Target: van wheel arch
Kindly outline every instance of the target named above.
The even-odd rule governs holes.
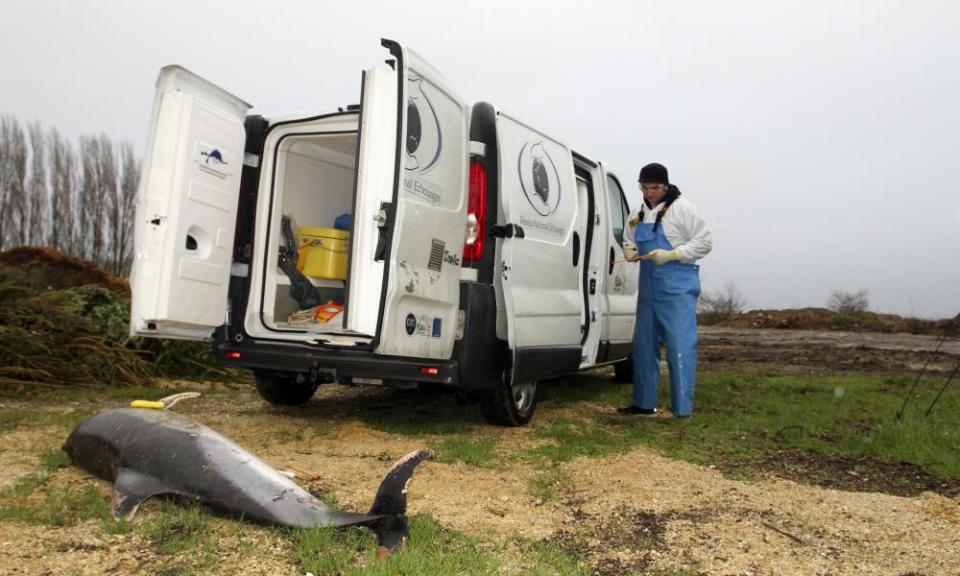
[[[508,427],[516,427],[525,425],[530,422],[535,411],[538,399],[538,387],[536,381],[513,383],[511,366],[507,363],[502,370],[500,380],[494,388],[485,392],[481,398],[481,408],[485,418],[491,424]]]

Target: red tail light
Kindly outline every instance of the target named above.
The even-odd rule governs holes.
[[[239,360],[241,357],[241,353],[237,351],[231,351],[226,353],[227,358]]]
[[[435,376],[439,374],[439,368],[435,367],[421,367],[420,372],[422,375]]]
[[[463,255],[464,261],[478,261],[483,257],[487,233],[487,199],[488,179],[487,168],[481,161],[475,159],[471,161],[469,176],[469,192],[467,214],[467,233]]]

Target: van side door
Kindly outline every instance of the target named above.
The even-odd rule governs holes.
[[[514,355],[513,364],[514,380],[520,382],[576,370],[580,365],[582,332],[584,325],[584,302],[581,290],[583,257],[578,252],[583,248],[576,227],[578,200],[572,153],[569,147],[505,113],[498,114],[497,123],[500,204],[497,225],[492,228],[497,241],[498,337],[507,341]]]
[[[639,264],[635,262],[623,262],[625,257],[623,249],[624,235],[628,233],[627,224],[629,209],[623,190],[617,177],[612,173],[604,170],[605,195],[607,220],[609,224],[606,228],[607,248],[607,278],[605,283],[605,290],[607,305],[602,339],[611,344],[621,344],[631,342],[633,335],[638,292],[639,274]],[[612,360],[617,358],[606,358]]]

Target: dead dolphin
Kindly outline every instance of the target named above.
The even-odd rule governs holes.
[[[81,423],[72,431],[63,448],[75,464],[98,476],[113,482],[112,512],[115,519],[131,519],[142,502],[153,496],[168,494],[192,497],[216,507],[262,523],[294,527],[365,525],[375,531],[381,546],[394,549],[405,542],[409,534],[406,512],[406,486],[419,463],[433,454],[427,450],[414,451],[397,461],[384,478],[368,513],[340,512],[328,506],[250,452],[210,428],[174,412],[145,409],[124,408],[106,411]]]

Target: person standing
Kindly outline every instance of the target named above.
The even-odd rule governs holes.
[[[699,267],[696,263],[712,250],[712,237],[706,221],[694,205],[681,196],[680,190],[669,181],[667,168],[656,162],[643,167],[638,178],[643,195],[643,204],[630,216],[625,251],[641,261],[639,294],[633,345],[633,404],[617,410],[622,413],[656,417],[660,375],[660,347],[665,344],[671,384],[671,403],[673,414],[682,417],[692,416],[697,364],[697,300],[700,293]]]

